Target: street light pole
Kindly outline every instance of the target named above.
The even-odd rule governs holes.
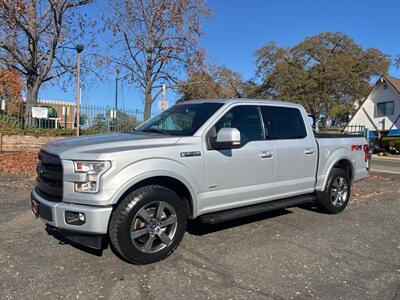
[[[82,44],[78,44],[75,49],[76,49],[77,53],[77,88],[76,92],[77,104],[76,121],[77,125],[76,130],[76,136],[80,136],[80,107],[81,103],[80,94],[80,53],[83,51],[84,47]]]

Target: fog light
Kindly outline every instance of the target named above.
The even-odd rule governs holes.
[[[85,214],[80,212],[65,211],[65,221],[67,224],[76,225],[83,225],[85,222]]]

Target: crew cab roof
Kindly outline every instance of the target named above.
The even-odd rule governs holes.
[[[177,105],[182,104],[195,104],[208,102],[209,103],[234,104],[238,103],[241,104],[249,104],[270,105],[278,105],[302,108],[302,105],[291,102],[284,101],[278,100],[272,100],[256,99],[238,98],[234,98],[232,99],[209,99],[193,100],[177,103]]]

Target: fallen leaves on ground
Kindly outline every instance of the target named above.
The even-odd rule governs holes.
[[[15,173],[26,172],[30,173],[34,176],[36,167],[38,154],[35,150],[31,152],[6,152],[0,153],[0,172],[11,173]]]
[[[389,177],[385,177],[377,175],[371,175],[371,174],[367,177],[372,181],[393,181],[393,179]]]
[[[400,194],[399,182],[400,180],[397,178],[369,174],[369,176],[364,180],[359,181],[354,183],[352,190],[353,200],[358,201],[366,200],[372,198],[376,198],[379,194],[380,196],[389,195]],[[381,199],[380,197],[376,199]]]

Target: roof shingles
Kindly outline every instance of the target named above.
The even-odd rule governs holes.
[[[397,92],[398,93],[400,94],[400,79],[387,75],[383,75],[384,80],[388,82]]]

